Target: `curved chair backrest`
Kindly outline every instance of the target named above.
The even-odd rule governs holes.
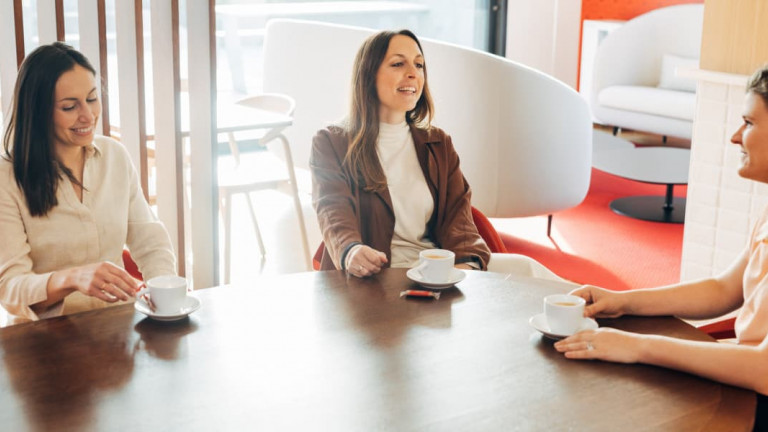
[[[490,217],[512,217],[545,214],[575,206],[583,200],[588,188],[591,170],[591,118],[587,104],[573,89],[547,75],[500,57],[472,49],[426,39],[421,41],[425,52],[430,86],[436,109],[433,125],[444,128],[452,137],[454,145],[461,159],[461,167],[473,190],[472,204]],[[297,104],[293,126],[284,131],[292,142],[297,166],[307,167],[313,137],[317,130],[344,117],[348,111],[352,63],[357,49],[374,30],[323,23],[291,20],[273,20],[267,25],[264,48],[264,91],[285,93],[295,97]]]
[[[245,106],[283,114],[288,116],[292,116],[294,112],[296,104],[295,100],[291,97],[287,95],[278,93],[265,93],[244,98],[237,101],[237,104]]]
[[[654,87],[659,84],[663,55],[668,54],[690,58],[700,58],[703,17],[703,4],[687,4],[660,8],[636,17],[610,33],[603,40],[596,51],[590,99],[594,107],[597,95],[604,88],[615,85],[629,85]]]

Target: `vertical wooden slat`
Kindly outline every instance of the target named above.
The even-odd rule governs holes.
[[[112,80],[117,82],[119,91],[119,112],[111,115],[112,122],[119,126],[120,134],[120,139],[130,155],[133,163],[141,175],[142,187],[146,187],[145,169],[141,168],[147,164],[142,142],[146,132],[143,128],[143,107],[140,107],[140,91],[138,85],[140,79],[137,74],[143,71],[137,58],[137,45],[140,34],[137,33],[135,1],[115,1],[115,11],[117,58],[117,68]],[[144,189],[145,195],[148,190]]]
[[[136,44],[136,60],[138,111],[138,128],[139,140],[140,172],[141,184],[144,192],[145,198],[149,200],[148,189],[147,141],[146,122],[145,87],[144,74],[144,55],[143,36],[144,32],[143,25],[143,0],[135,0],[134,5]]]
[[[190,179],[191,187],[191,224],[190,228],[192,255],[194,260],[193,273],[193,283],[196,288],[212,286],[218,284],[218,215],[216,178],[216,116],[215,31],[215,0],[187,2],[187,26],[195,31],[188,31],[189,73],[190,143],[191,150],[190,159],[192,175]]]
[[[25,56],[24,35],[23,17],[22,4],[22,0],[14,0],[14,20],[16,43],[16,49],[17,67],[20,66]]]
[[[174,110],[175,148],[176,201],[177,221],[177,234],[179,273],[182,277],[186,275],[186,250],[184,217],[186,209],[184,203],[184,151],[181,121],[181,104],[180,97],[181,93],[180,32],[179,21],[180,17],[179,0],[171,0],[172,23],[173,79],[174,100],[175,112]]]
[[[37,28],[38,44],[43,45],[52,43],[58,40],[57,35],[57,13],[56,0],[37,0],[36,8],[37,16]]]
[[[56,37],[57,41],[65,41],[65,25],[63,5],[63,0],[55,0],[55,6],[56,28]]]
[[[181,124],[181,87],[179,55],[179,17],[178,0],[170,1],[154,1],[150,2],[151,32],[152,79],[154,99],[154,110],[155,176],[157,201],[157,215],[167,228],[178,257],[178,273],[184,277],[186,271],[184,223],[183,142]]]
[[[9,48],[0,50],[0,109],[3,111],[1,116],[3,120],[7,120],[13,96],[14,87],[18,69],[18,63],[16,54],[16,50],[10,47],[17,47],[17,40],[15,22],[14,3],[9,1],[0,1],[0,46]],[[0,131],[4,128],[0,123]]]
[[[108,70],[108,57],[107,48],[106,25],[106,11],[105,0],[97,0],[97,10],[99,55],[99,66],[102,84],[102,134],[109,137],[111,133],[110,122],[109,97],[108,89],[109,87]]]

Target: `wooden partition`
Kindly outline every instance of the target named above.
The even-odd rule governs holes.
[[[0,89],[3,118],[7,120],[18,67],[26,54],[36,47],[29,46],[30,39],[45,44],[77,35],[80,49],[99,72],[103,90],[107,90],[111,78],[107,55],[107,26],[114,23],[117,54],[119,112],[110,112],[109,93],[102,91],[102,121],[98,128],[99,133],[117,138],[124,144],[140,174],[143,189],[147,198],[150,189],[148,156],[153,156],[156,169],[156,200],[158,217],[166,225],[179,259],[179,274],[191,276],[196,287],[207,287],[217,284],[217,197],[214,147],[216,124],[215,48],[214,0],[187,1],[185,10],[180,10],[178,0],[77,0],[78,29],[65,28],[64,0],[37,0],[34,12],[37,16],[37,29],[24,28],[24,14],[31,9],[21,0],[1,0],[0,5],[0,46],[13,48],[0,50]],[[189,84],[190,119],[188,128],[182,132],[181,103],[181,73],[188,65],[180,62],[183,44],[197,48],[189,51]],[[188,31],[188,40],[181,41],[179,25],[183,13],[192,31]],[[151,89],[146,86],[145,63],[152,58]],[[185,160],[194,175],[185,182],[183,177]],[[183,136],[188,136],[191,154],[184,155]],[[145,25],[147,5],[151,13],[150,31]],[[107,6],[114,5],[114,17],[107,15]],[[195,256],[194,271],[190,272],[191,256]],[[149,115],[155,126],[152,130],[148,125]],[[153,92],[154,98],[146,98],[149,91]],[[154,148],[148,148],[148,142],[154,143]]]
[[[700,65],[701,69],[715,71],[749,75],[756,69],[768,62],[768,4],[765,0],[706,0]]]

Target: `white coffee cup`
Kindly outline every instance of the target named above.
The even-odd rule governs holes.
[[[455,255],[452,251],[443,249],[428,249],[420,252],[419,257],[419,264],[414,268],[426,282],[439,283],[449,282],[454,267]]]
[[[554,334],[565,336],[571,335],[578,331],[584,323],[584,310],[586,302],[583,298],[574,295],[562,294],[548,295],[544,299],[544,312],[550,331]]]
[[[155,309],[154,312],[158,314],[171,314],[179,312],[184,305],[187,294],[187,282],[185,278],[173,275],[168,275],[164,276],[159,276],[146,281],[146,288],[139,291],[138,295],[148,292],[151,301]]]

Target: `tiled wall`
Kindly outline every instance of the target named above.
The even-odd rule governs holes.
[[[745,247],[749,233],[758,213],[768,205],[768,186],[740,178],[737,173],[741,156],[739,147],[730,143],[730,137],[741,124],[746,76],[703,71],[698,71],[694,74],[699,78],[697,108],[694,124],[689,182],[681,268],[681,280],[689,280],[716,275],[728,267]]]

